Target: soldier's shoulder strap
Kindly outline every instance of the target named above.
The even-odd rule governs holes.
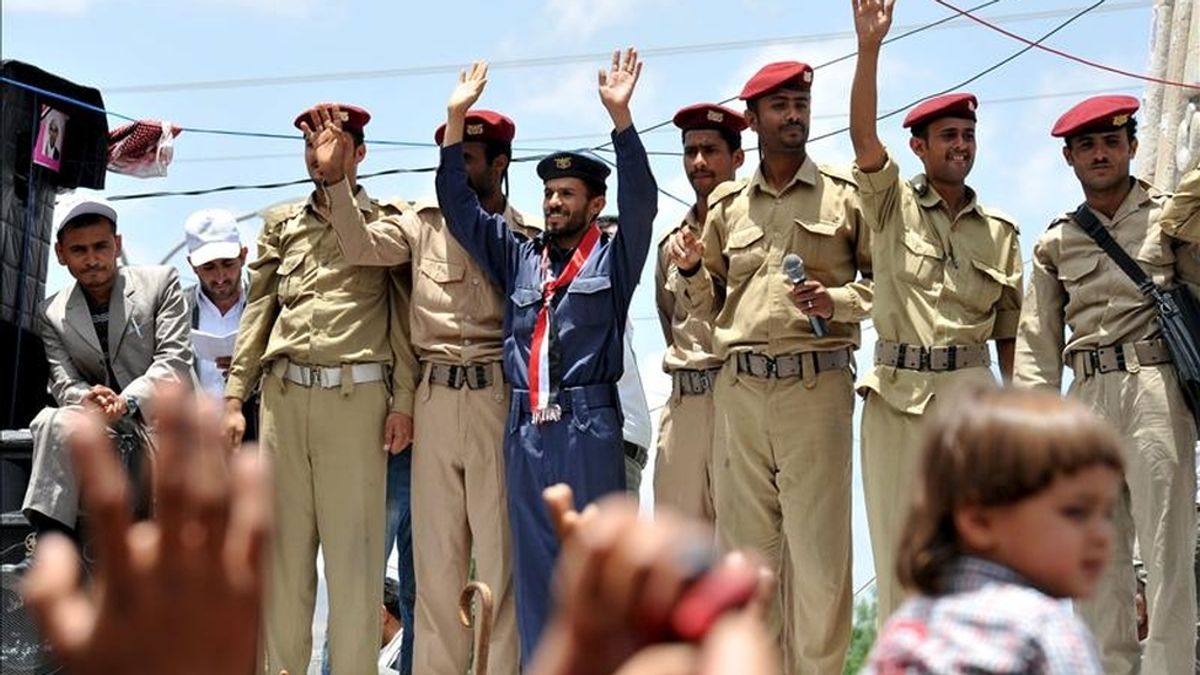
[[[848,184],[857,188],[857,182],[852,173],[851,168],[837,165],[819,164],[818,169],[822,174],[834,180]]]
[[[393,211],[397,214],[402,214],[413,210],[414,203],[401,197],[392,197],[378,200],[377,203],[382,209],[386,210]]]
[[[1071,221],[1073,212],[1064,212],[1056,216],[1048,225],[1046,229],[1051,230]]]
[[[724,182],[717,186],[709,196],[708,201],[709,206],[712,207],[723,201],[739,194],[745,190],[748,185],[749,181],[743,178]]]
[[[991,219],[999,221],[1009,226],[1015,231],[1019,233],[1019,226],[1016,219],[1000,209],[988,206],[980,205],[979,210],[986,216]]]
[[[307,202],[305,201],[299,201],[270,207],[260,212],[263,222],[263,229],[268,230],[278,228],[284,223],[299,215],[303,212]]]

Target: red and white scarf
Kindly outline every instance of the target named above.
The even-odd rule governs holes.
[[[529,369],[529,395],[534,424],[557,421],[561,418],[561,407],[557,401],[561,375],[558,371],[559,357],[556,343],[557,335],[553,325],[553,300],[557,291],[570,285],[599,241],[600,229],[593,223],[588,227],[566,266],[558,277],[554,277],[550,267],[549,251],[552,244],[548,241],[543,248],[541,264],[542,281],[541,288],[543,301],[533,330]]]

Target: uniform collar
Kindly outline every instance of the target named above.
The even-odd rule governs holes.
[[[938,191],[931,186],[926,175],[922,173],[914,176],[910,182],[916,195],[918,204],[924,208],[945,208],[943,199]],[[980,217],[984,215],[977,201],[977,196],[974,190],[969,186],[964,186],[968,200],[966,205],[957,216],[974,210]]]
[[[1154,197],[1161,194],[1153,185],[1139,178],[1133,178],[1133,183],[1130,190],[1111,219],[1093,209],[1092,210],[1102,223],[1115,223],[1127,217],[1153,201]]]
[[[759,190],[772,195],[781,195],[791,189],[798,181],[811,186],[816,186],[819,179],[819,172],[816,164],[812,161],[811,156],[806,155],[805,160],[785,187],[777,194],[765,177],[761,161],[749,184],[749,188]]]
[[[364,213],[371,213],[373,209],[373,204],[364,186],[358,185],[354,196],[358,209]],[[317,214],[316,203],[316,189],[309,196],[305,205],[306,209]]]

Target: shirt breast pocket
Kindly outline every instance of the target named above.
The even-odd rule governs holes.
[[[967,306],[981,312],[988,312],[999,299],[1004,286],[1008,284],[1008,278],[1004,273],[988,262],[975,259],[969,259],[970,269],[965,270],[963,277],[962,301]]]
[[[933,284],[941,280],[943,262],[940,253],[937,248],[918,233],[910,230],[905,230],[902,237],[903,249],[903,265],[897,272],[900,277],[922,288],[931,288]]]
[[[812,222],[798,218],[793,221],[798,227],[796,242],[796,249],[803,259],[807,267],[814,269],[827,269],[833,261],[833,257],[836,251],[837,234],[840,228],[837,223],[822,221]]]
[[[563,313],[562,319],[564,326],[587,326],[608,325],[612,323],[614,315],[612,280],[606,276],[594,276],[592,277],[578,277],[569,285],[567,298],[569,305]]]
[[[1058,276],[1061,281],[1070,301],[1089,305],[1097,302],[1106,303],[1102,274],[1098,271],[1101,255],[1107,255],[1097,249],[1097,251],[1063,256],[1059,263]]]
[[[278,266],[275,273],[279,277],[277,292],[280,304],[284,306],[291,306],[299,296],[306,257],[306,251],[297,251],[289,254]]]
[[[423,301],[430,300],[442,307],[449,307],[456,296],[456,292],[460,295],[459,289],[465,276],[465,268],[461,265],[435,259],[421,260],[419,267],[420,275],[420,283],[425,287],[420,295]]]
[[[532,335],[536,321],[537,315],[542,303],[542,294],[537,288],[516,287],[510,295],[510,300],[513,306],[513,324],[512,328],[514,335],[520,336],[524,343],[528,345],[528,336]]]
[[[752,225],[744,225],[730,233],[725,246],[724,254],[728,261],[729,269],[728,275],[730,286],[737,286],[753,275],[763,264],[766,254],[764,238],[764,233],[759,227]]]

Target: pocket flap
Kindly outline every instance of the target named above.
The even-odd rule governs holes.
[[[1100,252],[1090,255],[1078,255],[1064,256],[1059,265],[1059,274],[1060,278],[1070,280],[1077,280],[1089,274],[1096,269],[1100,261],[1101,255],[1106,255]]]
[[[839,228],[839,225],[833,223],[819,222],[807,222],[800,219],[795,219],[795,223],[809,232],[821,236],[834,236]]]
[[[610,278],[606,276],[594,276],[590,277],[578,277],[572,281],[568,289],[568,293],[577,293],[590,294],[599,292],[611,288],[612,283]]]
[[[305,252],[297,252],[291,254],[281,262],[277,269],[276,274],[283,276],[287,276],[297,269],[303,262],[305,258]]]
[[[1000,284],[1006,286],[1010,285],[1010,281],[1007,275],[989,264],[972,258],[972,264],[976,270]]]
[[[919,234],[907,229],[904,233],[903,240],[905,247],[911,252],[918,255],[940,259],[941,255],[937,247],[932,244]]]
[[[732,249],[739,249],[747,247],[763,238],[764,234],[762,230],[756,226],[743,226],[730,233],[727,245]]]
[[[460,281],[465,277],[465,267],[439,260],[423,260],[420,265],[420,271],[434,281],[441,283]]]
[[[539,289],[518,287],[514,289],[510,297],[511,301],[520,308],[528,307],[542,301],[542,295]]]

